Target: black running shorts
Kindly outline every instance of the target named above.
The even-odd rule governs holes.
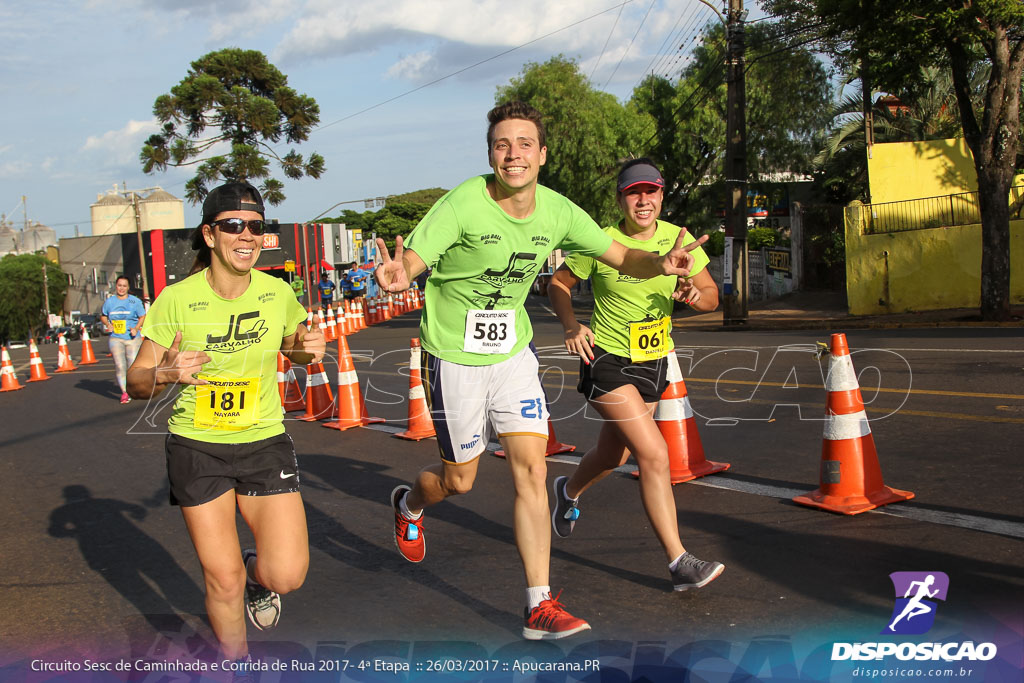
[[[238,444],[211,443],[195,440],[169,433],[165,442],[168,476],[170,483],[170,501],[171,505],[194,506],[212,501],[231,489],[241,495],[260,496],[299,491],[299,472],[293,443],[287,432],[255,442]]]
[[[636,387],[645,403],[658,402],[668,385],[666,357],[652,361],[634,363],[627,357],[612,354],[594,344],[593,351],[595,358],[587,364],[580,360],[580,378],[577,389],[588,401],[626,385],[631,385]]]

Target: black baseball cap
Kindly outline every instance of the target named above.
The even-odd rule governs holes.
[[[209,224],[220,213],[230,211],[254,211],[265,217],[264,203],[260,192],[250,183],[243,181],[230,181],[215,188],[209,192],[203,203],[203,216],[202,223],[194,232],[192,242],[193,249],[198,249],[203,245],[202,224]]]
[[[213,189],[204,200],[203,207],[204,222],[211,220],[219,213],[229,211],[254,211],[264,215],[264,203],[261,195],[257,189],[249,183],[244,181],[231,181]]]
[[[623,192],[633,186],[640,184],[649,184],[654,185],[660,188],[664,188],[665,183],[659,170],[652,163],[644,162],[640,162],[627,165],[620,172],[618,177],[617,188],[617,192]]]

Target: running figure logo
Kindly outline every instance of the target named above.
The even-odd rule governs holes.
[[[895,572],[890,575],[895,591],[895,603],[890,623],[882,633],[911,635],[922,634],[930,630],[934,622],[937,606],[933,599],[946,600],[949,583],[949,577],[943,572],[933,571],[931,572]]]

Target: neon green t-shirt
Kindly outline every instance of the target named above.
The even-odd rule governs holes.
[[[625,275],[585,255],[570,254],[564,264],[580,279],[592,278],[595,303],[590,326],[598,346],[615,355],[630,357],[630,324],[657,320],[671,316],[673,308],[672,294],[678,279],[674,276],[663,275],[644,280]],[[611,238],[630,248],[665,254],[673,248],[681,228],[659,220],[654,235],[647,240],[637,240],[622,232],[617,225],[603,229]],[[690,277],[704,269],[710,261],[701,247],[692,250],[695,261]],[[666,335],[666,353],[674,348],[670,335]],[[695,241],[691,234],[684,237],[684,246]]]
[[[591,256],[600,256],[611,246],[611,240],[583,210],[561,195],[538,184],[535,211],[526,219],[517,219],[507,215],[489,195],[487,187],[491,174],[469,179],[440,198],[412,232],[405,244],[433,269],[425,288],[426,305],[421,318],[422,348],[441,359],[458,364],[478,366],[495,364],[512,357],[532,340],[533,330],[523,305],[532,284],[552,250],[561,247]]]
[[[250,284],[243,296],[230,300],[220,298],[209,285],[205,269],[163,290],[152,305],[144,323],[144,335],[165,348],[171,346],[178,331],[183,332],[180,351],[201,350],[212,358],[200,374],[211,384],[183,386],[167,423],[170,432],[187,438],[214,443],[250,443],[283,433],[282,412],[276,376],[278,352],[283,338],[294,333],[307,316],[287,282],[253,269]]]

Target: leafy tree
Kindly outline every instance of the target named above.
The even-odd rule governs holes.
[[[9,254],[0,260],[0,339],[23,339],[26,334],[45,327],[45,308],[43,302],[43,268],[46,268],[49,309],[54,312],[61,311],[68,284],[66,275],[57,264],[38,254]]]
[[[669,219],[696,229],[718,223],[715,214],[725,195],[722,173],[726,139],[725,35],[722,25],[716,21],[704,30],[705,37],[677,84],[651,74],[634,90],[631,105],[647,116],[648,153],[661,165],[666,179],[665,214]],[[747,168],[750,180],[772,196],[772,179],[781,174],[802,174],[811,172],[813,155],[820,146],[819,137],[826,124],[831,92],[826,68],[808,49],[792,45],[774,24],[760,23],[747,26],[746,91]]]
[[[973,156],[979,184],[979,205],[982,223],[981,316],[987,320],[1007,320],[1010,316],[1010,239],[1008,198],[1021,144],[1020,98],[1024,55],[1024,3],[1016,0],[763,0],[762,4],[770,13],[786,17],[785,22],[818,38],[819,44],[845,67],[859,59],[862,76],[875,87],[893,91],[914,80],[922,66],[938,65],[951,71],[963,134]],[[971,77],[983,65],[990,67],[980,109],[974,104]]]
[[[540,182],[570,198],[601,224],[612,223],[620,217],[615,201],[615,178],[620,161],[631,156],[642,156],[641,128],[643,121],[636,111],[619,103],[613,95],[596,90],[582,73],[575,61],[559,55],[542,64],[526,63],[520,76],[513,78],[509,84],[498,88],[496,102],[519,100],[530,104],[543,114],[547,135],[547,161],[540,173]]]
[[[921,68],[919,78],[894,95],[899,106],[889,107],[890,101],[882,97],[874,98],[872,110],[873,138],[876,143],[920,141],[956,137],[960,131],[960,123],[950,70],[932,66]],[[814,159],[815,166],[820,172],[816,179],[824,193],[835,203],[846,203],[855,199],[867,201],[869,195],[864,121],[861,94],[845,96],[833,110],[833,124],[823,148]],[[986,69],[979,69],[972,80],[975,101],[980,101],[983,92],[982,83],[988,78]],[[850,72],[843,83],[847,86],[857,79],[856,72]]]
[[[315,100],[287,86],[287,78],[259,51],[228,48],[208,54],[193,62],[187,76],[167,94],[158,96],[152,112],[163,125],[161,132],[150,136],[142,148],[140,160],[146,173],[197,164],[196,175],[185,184],[185,197],[193,203],[199,203],[220,179],[262,181],[260,188],[266,201],[276,206],[284,200],[283,184],[270,175],[270,159],[277,161],[286,177],[296,180],[305,176],[319,178],[325,170],[324,157],[314,152],[305,158],[293,149],[281,157],[273,146],[283,139],[289,143],[304,142],[319,121],[319,108]],[[230,144],[230,152],[225,155],[216,151]]]
[[[339,217],[323,219],[329,223],[344,223],[349,229],[362,229],[365,238],[369,233],[376,232],[392,249],[397,235],[407,236],[440,197],[448,191],[440,188],[432,188],[399,195],[389,196],[384,207],[376,211],[369,210],[361,213],[345,209]]]

